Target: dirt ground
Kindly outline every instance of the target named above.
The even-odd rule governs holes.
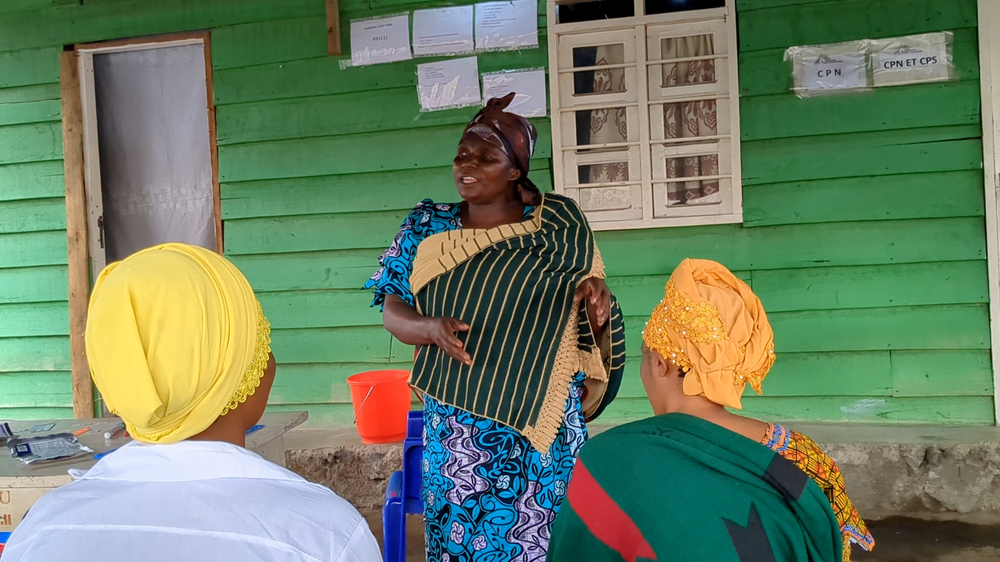
[[[854,561],[863,562],[1000,562],[1000,526],[981,526],[950,522],[933,522],[904,518],[892,518],[886,520],[868,522],[877,544],[876,551],[870,554],[859,552],[854,555]],[[420,562],[424,561],[422,524],[419,516],[411,516],[408,526],[407,557],[408,562]],[[368,511],[363,513],[376,537],[382,542],[381,512]]]

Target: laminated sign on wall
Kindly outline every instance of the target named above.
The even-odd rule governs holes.
[[[418,94],[421,110],[425,112],[476,105],[482,103],[479,84],[478,61],[476,57],[467,57],[417,65]]]
[[[352,20],[351,27],[352,66],[363,66],[411,59],[409,27],[409,14],[401,14],[393,16],[360,20]]]
[[[538,18],[538,5],[536,0],[507,0],[499,2],[478,3],[475,8],[475,33],[476,49],[481,51],[506,50],[537,47],[539,45],[537,24]]]
[[[452,55],[473,52],[475,48],[473,29],[473,6],[464,6],[419,10],[415,11],[413,15],[413,51],[416,56]]]
[[[868,72],[868,40],[832,44],[790,47],[785,54],[785,60],[792,61],[793,81],[793,91],[800,97],[866,89],[870,87]]]
[[[949,31],[895,38],[873,40],[872,47],[873,80],[876,87],[917,83],[947,81],[953,77],[954,71],[951,53],[952,35]]]
[[[540,117],[545,117],[547,113],[546,76],[544,69],[526,69],[514,71],[504,71],[482,75],[484,101],[505,96],[511,92],[515,92],[515,98],[506,110],[527,118]]]

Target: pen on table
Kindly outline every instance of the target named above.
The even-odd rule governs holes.
[[[246,435],[248,435],[265,427],[264,425],[255,425],[248,430],[246,431]]]
[[[77,430],[73,432],[72,431],[73,435],[78,437],[82,435],[87,433],[90,429],[90,427],[89,426]]]
[[[120,448],[120,446],[100,453],[95,454],[93,457],[98,460],[99,460]]]
[[[116,424],[108,431],[104,435],[105,439],[108,440],[112,439],[125,430],[125,426],[123,422],[121,422]]]

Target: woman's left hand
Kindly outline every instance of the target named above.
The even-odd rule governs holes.
[[[579,305],[580,302],[586,299],[588,315],[591,323],[594,328],[602,328],[607,322],[610,314],[611,306],[611,292],[605,281],[602,279],[591,277],[582,282],[577,288],[574,299],[574,305]]]

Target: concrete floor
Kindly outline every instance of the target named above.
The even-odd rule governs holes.
[[[858,562],[1000,562],[1000,526],[982,526],[951,522],[936,522],[904,518],[892,518],[881,521],[870,521],[869,525],[878,545],[872,554],[856,551],[853,559]],[[419,516],[412,516],[408,526],[408,562],[420,562],[424,560],[422,523]],[[362,512],[381,545],[382,539],[381,513],[373,511]]]
[[[862,553],[854,555],[854,560],[861,562],[992,562],[1000,560],[1000,526],[983,526],[952,522],[938,522],[901,518],[890,518],[885,520],[869,522],[869,527],[876,541],[876,548],[872,554]]]

